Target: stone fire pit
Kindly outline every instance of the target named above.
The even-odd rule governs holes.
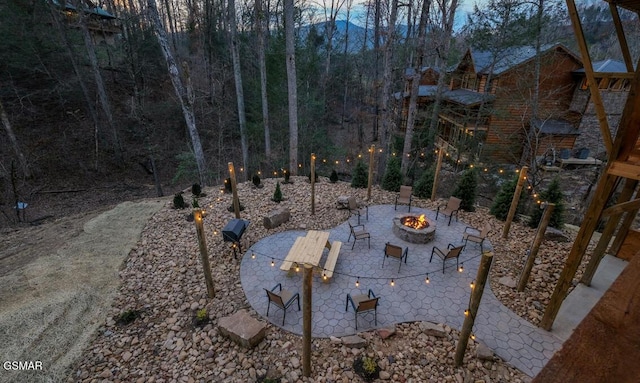
[[[411,243],[424,244],[433,240],[435,235],[436,227],[436,223],[428,218],[424,215],[416,214],[406,214],[397,216],[393,220],[393,231],[396,236],[402,240]],[[405,225],[405,221],[416,221],[418,220],[422,221],[422,224],[426,224],[426,226],[422,228],[416,228]]]

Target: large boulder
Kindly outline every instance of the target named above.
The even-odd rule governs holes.
[[[267,324],[256,319],[250,316],[246,310],[239,310],[239,311],[230,316],[221,318],[218,322],[218,328],[221,334],[225,336],[241,346],[247,348],[254,348],[265,336]]]
[[[266,229],[272,229],[290,220],[290,211],[286,208],[281,208],[283,209],[278,209],[270,212],[264,217],[263,224]]]

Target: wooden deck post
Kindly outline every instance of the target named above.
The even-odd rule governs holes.
[[[618,213],[610,216],[601,235],[600,239],[597,244],[586,267],[580,282],[587,286],[590,286],[593,277],[598,267],[600,262],[604,256],[615,230],[618,226],[622,213]],[[637,184],[636,180],[627,179],[623,189],[618,198],[618,202],[625,202],[630,199]]]
[[[486,283],[488,275],[493,258],[493,252],[485,251],[482,255],[477,273],[475,285],[471,293],[469,307],[465,313],[465,317],[459,337],[455,355],[455,365],[459,367],[462,365],[463,359],[472,330]]]
[[[526,286],[535,260],[546,231],[546,229],[550,221],[555,204],[551,203],[547,203],[544,208],[545,209],[537,230],[532,246],[530,250],[523,270],[520,277],[517,287],[517,292],[523,292]]]
[[[443,156],[444,152],[444,147],[440,146],[439,145],[438,154],[436,165],[433,182],[432,188],[431,199],[433,202],[436,198],[437,188],[440,171],[441,169]]]
[[[306,263],[304,264],[303,285],[303,345],[302,349],[303,359],[303,376],[310,377],[311,373],[311,358],[312,320],[312,285],[313,265]]]
[[[371,192],[373,180],[373,169],[374,163],[375,145],[372,144],[369,150],[369,163],[368,176],[367,197],[367,201],[371,201]]]
[[[314,153],[312,153],[311,156],[310,174],[311,192],[311,215],[315,215],[315,161],[316,157]]]
[[[203,219],[202,210],[198,208],[193,209],[194,219],[199,247],[203,269],[209,298],[214,298],[215,294],[215,290],[211,273],[210,265],[209,261],[207,248],[205,234],[204,236]]]
[[[520,171],[520,172],[515,191],[512,200],[508,214],[504,225],[502,238],[507,239],[512,221],[516,213],[524,183],[527,177],[528,167],[524,165]]]
[[[240,214],[239,201],[237,191],[236,177],[233,162],[229,162],[228,167],[230,178],[232,190],[233,200],[233,206],[235,214],[235,218],[239,219],[240,218]]]

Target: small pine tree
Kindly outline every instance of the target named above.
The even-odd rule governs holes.
[[[201,192],[201,187],[198,183],[194,183],[196,184],[193,184],[191,189],[192,193],[192,195],[196,196],[196,197],[200,196]]]
[[[173,205],[175,209],[183,209],[187,207],[187,205],[181,192],[174,194],[173,203]]]
[[[401,162],[398,157],[392,156],[388,160],[385,172],[383,177],[382,184],[382,189],[394,192],[398,192],[402,183]]]
[[[354,169],[351,182],[351,188],[366,188],[368,184],[368,178],[366,166],[360,161],[358,161]]]
[[[519,176],[515,176],[503,184],[492,204],[490,208],[490,214],[501,220],[506,220],[517,185]],[[517,208],[515,213],[520,214],[524,212],[526,198],[525,193],[521,193]]]
[[[330,175],[329,179],[331,183],[336,183],[338,181],[338,177],[337,173],[335,169],[333,169]]]
[[[540,201],[556,204],[550,218],[549,226],[559,229],[562,229],[564,224],[564,210],[563,195],[558,178],[557,177],[552,180],[547,189],[540,193]],[[535,205],[534,209],[531,215],[531,218],[529,222],[529,226],[534,228],[538,226],[543,214],[543,209],[539,209],[539,205]]]
[[[474,206],[476,198],[477,188],[477,174],[474,168],[470,168],[465,171],[459,181],[452,195],[453,196],[461,199],[460,208],[466,211],[473,211],[475,210]]]
[[[287,183],[291,183],[290,178],[290,173],[288,169],[284,169],[283,171],[284,175],[284,183],[289,184]]]
[[[259,187],[261,186],[261,180],[259,176],[260,175],[254,174],[252,177],[252,184],[253,182],[254,186]]]
[[[279,180],[276,185],[276,188],[272,199],[273,201],[278,203],[282,201],[283,199],[282,191],[281,190]]]
[[[431,196],[435,174],[435,168],[429,168],[424,171],[416,183],[414,187],[413,192],[416,197],[423,198],[430,198]]]
[[[230,193],[232,192],[231,178],[226,178],[224,182],[225,192]]]
[[[194,209],[199,208],[199,204],[197,199],[195,198],[193,198],[192,202],[192,206]]]

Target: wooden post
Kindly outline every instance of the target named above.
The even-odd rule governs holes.
[[[198,208],[193,209],[194,219],[197,235],[199,247],[204,274],[209,298],[214,298],[215,292],[209,261],[207,248],[205,234],[204,236],[203,219],[202,210]]]
[[[438,154],[434,176],[433,184],[432,188],[431,199],[433,202],[436,198],[436,196],[438,181],[439,175],[441,168],[444,151],[443,147],[439,147],[438,152]]]
[[[590,286],[593,277],[605,253],[617,226],[622,215],[621,213],[617,213],[610,216],[601,235],[600,239],[597,244],[586,267],[580,282],[587,286]],[[628,201],[632,196],[638,181],[630,179],[627,179],[618,199],[618,203]]]
[[[520,200],[520,196],[523,188],[524,181],[526,180],[528,168],[527,166],[523,166],[520,172],[516,188],[514,193],[509,211],[504,225],[502,238],[507,239],[511,224],[517,210],[517,207]]]
[[[516,291],[523,292],[526,286],[535,260],[540,246],[544,237],[546,229],[550,221],[552,213],[556,205],[552,203],[547,203],[542,217],[540,223],[539,223],[537,232],[530,250],[523,270],[520,277]]]
[[[371,145],[371,146],[369,150],[369,163],[368,176],[367,197],[367,201],[371,201],[371,192],[373,180],[373,169],[374,163],[375,145]]]
[[[302,349],[303,359],[303,376],[308,377],[311,375],[311,348],[312,330],[311,326],[312,320],[312,283],[313,265],[305,263],[304,265],[303,284],[303,345]]]
[[[471,293],[469,305],[468,309],[465,312],[465,317],[456,348],[455,361],[456,366],[461,366],[474,323],[486,283],[488,275],[493,258],[493,253],[488,251],[484,252],[483,253],[477,273],[475,284]]]
[[[233,162],[229,162],[228,167],[230,178],[231,185],[232,189],[233,199],[233,206],[235,214],[235,218],[239,219],[240,218],[240,214],[239,201],[237,191],[236,177]]]
[[[627,235],[631,226],[633,223],[638,212],[638,209],[635,209],[628,212],[625,217],[621,225],[609,250],[613,254],[618,254]]]
[[[310,174],[311,192],[311,215],[315,215],[315,161],[316,157],[314,153],[312,153],[311,156]]]

